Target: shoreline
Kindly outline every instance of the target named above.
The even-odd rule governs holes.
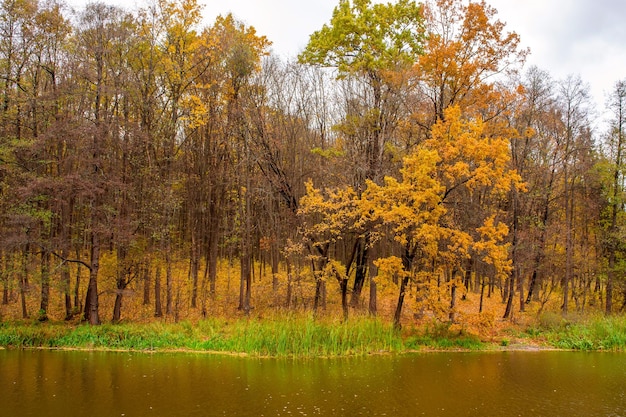
[[[325,356],[282,356],[260,355],[252,354],[244,352],[236,352],[209,350],[179,349],[156,349],[152,350],[144,349],[131,349],[99,347],[95,348],[85,347],[66,347],[24,346],[0,346],[0,351],[11,351],[15,350],[38,351],[80,352],[115,353],[134,353],[151,355],[154,354],[198,354],[210,356],[220,356],[250,358],[261,359],[335,359],[352,358],[374,356],[400,356],[418,354],[453,353],[495,353],[518,352],[573,352],[577,350],[573,349],[564,349],[552,347],[528,345],[517,345],[504,347],[495,345],[493,346],[487,346],[483,349],[434,349],[430,348],[418,349],[412,349],[404,351],[392,352],[372,352],[361,354],[356,354]],[[602,350],[591,351],[594,352],[607,352]]]
[[[45,350],[156,353],[184,353],[265,358],[327,358],[384,355],[399,355],[444,352],[532,352],[555,351],[626,351],[626,317],[600,318],[582,323],[569,323],[561,327],[510,327],[490,330],[481,334],[448,326],[430,327],[426,325],[405,328],[400,331],[395,330],[391,323],[376,319],[361,318],[346,322],[316,320],[310,317],[292,317],[269,320],[255,319],[226,319],[214,318],[192,323],[188,322],[170,323],[159,322],[106,324],[95,326],[74,322],[0,322],[0,349],[40,349]]]

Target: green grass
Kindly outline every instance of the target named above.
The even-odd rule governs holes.
[[[391,325],[375,319],[358,318],[344,323],[326,320],[316,320],[309,316],[286,317],[278,319],[237,319],[229,322],[222,319],[207,319],[194,324],[187,322],[168,324],[158,322],[147,324],[126,324],[93,326],[83,325],[70,325],[63,323],[27,323],[1,324],[0,329],[0,346],[21,348],[28,347],[140,350],[185,350],[242,353],[257,356],[285,356],[304,357],[360,355],[383,352],[401,352],[404,348],[401,337],[393,329]]]
[[[383,353],[401,353],[417,350],[482,350],[492,348],[476,336],[463,331],[452,331],[450,324],[434,322],[422,327],[405,329],[401,332],[394,330],[392,324],[382,320],[363,317],[352,318],[346,323],[329,318],[315,318],[309,314],[278,314],[274,317],[258,318],[237,318],[231,319],[211,318],[194,323],[188,322],[173,323],[155,322],[144,324],[137,323],[107,324],[96,326],[62,323],[40,323],[36,321],[0,322],[0,347],[17,348],[41,347],[45,348],[137,350],[142,351],[186,350],[246,354],[254,356],[295,357],[347,356]],[[564,318],[560,316],[547,316],[540,319],[537,324],[518,334],[508,334],[515,339],[526,339],[556,348],[582,350],[626,350],[626,317]],[[509,346],[509,337],[500,341],[500,346]]]
[[[558,348],[588,351],[597,350],[606,350],[611,351],[626,350],[626,317],[620,316],[573,317],[567,318],[550,316],[541,318],[538,325],[528,329],[522,336],[530,338],[542,338],[548,345]]]
[[[405,341],[405,348],[413,350],[429,349],[442,350],[479,350],[484,349],[488,346],[480,340],[478,336],[461,331],[452,331],[450,323],[434,321],[427,325],[422,329],[413,330],[414,335],[407,337]]]

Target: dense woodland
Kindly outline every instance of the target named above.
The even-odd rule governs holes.
[[[206,26],[197,0],[154,0],[133,11],[95,2],[73,12],[58,1],[2,0],[0,12],[0,319],[19,318],[100,321],[195,318],[237,310],[244,315],[261,308],[322,312],[331,305],[345,319],[351,312],[385,316],[399,327],[402,322],[430,318],[452,322],[463,320],[458,305],[466,296],[476,300],[475,313],[480,315],[487,299],[498,298],[498,317],[511,318],[525,309],[617,313],[626,307],[623,153],[626,82],[617,81],[608,101],[610,124],[598,129],[598,111],[583,80],[575,76],[555,80],[543,69],[523,66],[528,53],[518,36],[498,20],[496,11],[484,2],[430,0],[423,4],[405,0],[384,4],[363,0],[340,0],[329,22],[313,35],[297,60],[285,60],[271,53],[271,41],[228,14]]]

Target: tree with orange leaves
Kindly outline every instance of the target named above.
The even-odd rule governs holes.
[[[445,109],[457,104],[464,113],[479,114],[486,120],[502,111],[504,105],[501,100],[507,89],[497,83],[504,81],[500,75],[516,71],[524,61],[529,50],[520,49],[520,38],[515,32],[505,32],[505,24],[496,19],[496,10],[485,3],[486,1],[465,3],[460,0],[433,0],[425,3],[425,18],[427,35],[424,53],[414,68],[420,90],[427,103],[419,120],[428,129],[436,120],[445,118]]]
[[[303,63],[337,69],[339,78],[345,81],[346,100],[345,116],[336,128],[345,139],[348,158],[351,162],[350,180],[355,190],[363,190],[366,179],[381,182],[384,175],[382,165],[386,145],[391,141],[394,128],[398,118],[397,108],[402,99],[398,88],[401,83],[398,74],[409,70],[423,50],[423,22],[421,5],[412,0],[402,0],[392,3],[374,3],[370,0],[340,0],[329,23],[311,35],[308,45],[298,58]],[[369,234],[365,233],[362,238],[355,240],[357,269],[353,292],[352,304],[356,304],[365,281],[368,259],[368,251],[371,245]]]
[[[399,328],[405,293],[410,280],[416,277],[416,272],[425,272],[429,269],[431,275],[462,270],[464,261],[474,254],[493,266],[499,275],[509,273],[508,245],[505,239],[509,229],[501,220],[501,214],[495,205],[488,205],[479,213],[474,214],[481,217],[475,220],[475,227],[469,228],[458,220],[459,212],[469,209],[462,201],[473,198],[503,198],[510,190],[523,188],[521,179],[517,173],[509,168],[509,137],[488,134],[487,124],[480,119],[468,119],[462,117],[459,107],[455,106],[447,109],[442,120],[433,126],[431,139],[418,146],[404,161],[400,179],[387,177],[383,186],[370,181],[362,199],[361,209],[365,218],[382,226],[381,233],[389,229],[393,238],[402,248],[402,264],[404,269],[393,324]],[[450,318],[454,318],[455,283],[451,282]]]

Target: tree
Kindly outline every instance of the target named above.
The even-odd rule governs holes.
[[[469,120],[462,119],[459,107],[453,107],[446,110],[445,118],[433,126],[431,138],[404,159],[401,181],[388,176],[383,187],[369,181],[364,197],[363,212],[381,225],[390,227],[392,236],[402,246],[402,263],[404,271],[394,317],[394,325],[399,329],[406,288],[416,271],[424,272],[429,270],[436,274],[444,268],[460,269],[472,250],[478,251],[486,262],[493,264],[501,274],[508,271],[504,238],[508,230],[505,225],[497,221],[498,212],[497,206],[491,205],[489,210],[484,210],[475,230],[465,229],[454,218],[465,208],[460,202],[465,195],[502,197],[512,188],[521,189],[521,178],[509,168],[509,137],[490,135],[485,123],[481,119]],[[455,284],[451,282],[451,307],[453,310]],[[429,269],[434,263],[436,270]]]
[[[361,204],[361,198],[352,187],[340,187],[323,190],[315,189],[310,181],[306,184],[307,188],[307,194],[301,198],[299,214],[302,218],[303,234],[306,240],[316,285],[316,291],[314,301],[314,312],[320,307],[322,293],[321,288],[327,279],[336,279],[340,288],[344,321],[348,318],[347,286],[357,249],[354,245],[352,251],[346,251],[345,242],[352,234],[363,234],[365,230],[365,221]]]
[[[81,107],[79,114],[85,118],[79,121],[83,134],[90,137],[89,158],[83,173],[88,181],[88,189],[85,197],[88,202],[89,217],[88,221],[89,233],[89,262],[85,263],[90,271],[90,275],[83,317],[92,324],[100,324],[98,292],[98,277],[103,243],[111,226],[110,218],[107,214],[109,207],[114,204],[115,190],[119,187],[118,179],[125,174],[119,172],[115,155],[110,155],[107,151],[114,150],[122,139],[123,125],[122,109],[124,97],[118,71],[125,70],[124,54],[128,52],[126,43],[130,29],[127,15],[121,9],[101,3],[95,3],[87,6],[80,16],[80,27],[76,35],[76,57],[78,62],[74,81],[81,87],[86,84],[93,87],[81,89],[84,95],[78,103]]]
[[[569,76],[559,83],[558,101],[560,118],[560,128],[557,134],[556,140],[559,151],[561,165],[560,170],[562,185],[562,192],[564,216],[565,254],[565,267],[562,282],[563,295],[562,312],[567,315],[571,286],[574,274],[574,225],[576,202],[575,194],[577,182],[581,177],[585,169],[589,167],[585,160],[591,149],[589,126],[587,121],[588,115],[588,89],[579,77]]]
[[[161,69],[158,73],[164,99],[160,104],[163,117],[159,138],[155,136],[160,180],[165,186],[165,199],[162,206],[160,238],[165,259],[166,269],[166,314],[170,316],[173,312],[174,293],[172,272],[173,254],[173,234],[175,215],[181,204],[180,196],[174,192],[176,182],[179,180],[179,172],[174,168],[180,144],[185,142],[188,133],[185,115],[187,103],[194,103],[187,98],[195,80],[206,65],[206,59],[200,59],[196,55],[203,42],[196,30],[201,18],[201,7],[196,0],[157,0],[157,10],[160,27],[163,31],[160,45]]]
[[[515,32],[505,33],[505,24],[496,19],[496,10],[483,1],[466,4],[460,0],[432,0],[425,4],[426,40],[423,53],[414,68],[420,92],[424,95],[428,104],[423,110],[419,110],[418,121],[427,130],[439,119],[445,118],[445,109],[458,104],[464,114],[479,115],[486,121],[500,113],[508,106],[507,89],[504,85],[504,76],[514,74],[524,61],[529,50],[519,49],[520,38]]]
[[[604,150],[606,161],[602,168],[607,178],[604,180],[606,190],[604,195],[608,205],[605,223],[606,236],[604,240],[605,251],[608,263],[607,270],[605,309],[606,314],[611,314],[613,310],[613,292],[616,278],[620,271],[618,266],[623,255],[624,249],[621,244],[624,212],[624,154],[625,150],[626,96],[626,81],[617,81],[609,98],[609,107],[614,115],[610,125],[610,130],[606,136]]]
[[[531,249],[524,266],[518,257],[516,266],[530,271],[527,298],[523,301],[526,305],[539,296],[539,290],[545,277],[546,246],[551,229],[550,225],[555,211],[556,180],[558,161],[557,147],[551,145],[555,115],[554,110],[556,105],[553,81],[548,73],[536,67],[530,67],[521,83],[522,89],[519,105],[512,116],[516,119],[513,124],[519,133],[512,141],[511,153],[513,166],[524,179],[528,192],[518,196],[517,205],[520,219],[528,219],[524,221],[518,221],[519,233],[518,246]],[[523,289],[520,284],[519,293],[522,303]],[[519,308],[523,312],[523,305]]]
[[[379,182],[383,177],[382,164],[385,145],[390,140],[399,116],[397,112],[401,87],[406,78],[399,74],[408,70],[421,54],[424,36],[421,6],[413,1],[401,0],[395,3],[374,4],[369,0],[340,0],[329,23],[311,35],[308,45],[299,57],[300,62],[337,69],[339,77],[346,80],[348,88],[355,82],[355,94],[348,97],[345,118],[338,126],[346,141],[346,147],[351,153],[347,159],[354,161],[351,182],[355,190],[363,190],[366,179]],[[353,290],[353,304],[357,301],[365,280],[371,243],[369,234],[365,233],[353,243],[356,250],[356,271]]]

